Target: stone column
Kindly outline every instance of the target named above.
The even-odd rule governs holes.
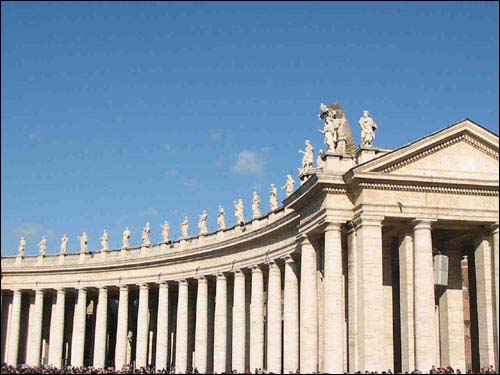
[[[139,291],[139,301],[137,321],[136,355],[136,368],[144,367],[147,365],[148,343],[148,338],[149,326],[148,322],[149,302],[149,286],[146,284],[141,284]]]
[[[487,367],[495,363],[494,340],[495,340],[494,329],[494,308],[493,304],[492,257],[492,251],[489,239],[486,235],[482,235],[478,242],[475,252],[475,264],[476,286],[478,333],[479,339],[479,358],[481,367]]]
[[[301,373],[312,373],[318,371],[318,310],[317,287],[317,277],[316,273],[317,267],[316,251],[306,236],[301,238],[301,261],[300,284],[300,369]]]
[[[292,257],[288,255],[285,259],[285,277],[284,294],[284,323],[283,354],[284,358],[283,365],[283,373],[295,372],[299,367],[299,286],[296,265]]]
[[[341,229],[341,223],[330,223],[325,231],[324,269],[323,290],[323,305],[324,311],[323,315],[324,319],[323,325],[324,335],[323,344],[324,372],[329,373],[343,373],[343,358],[344,354],[343,341],[343,329],[344,315],[342,279],[342,252]]]
[[[354,372],[359,370],[358,348],[358,274],[357,251],[356,242],[357,244],[356,230],[354,224],[350,221],[347,239],[348,253],[347,257],[348,261],[347,265],[348,269],[348,306],[348,340],[349,372]]]
[[[500,367],[499,359],[500,353],[499,325],[500,318],[499,313],[499,306],[500,302],[499,297],[499,251],[499,224],[495,223],[492,227],[492,244],[493,248],[494,268],[494,279],[493,286],[495,290],[495,294],[496,328],[496,344],[497,352],[496,358],[495,367],[498,371]]]
[[[357,304],[358,308],[358,331],[359,357],[358,370],[365,371],[379,371],[383,368],[384,354],[380,344],[384,337],[384,325],[383,321],[384,311],[383,278],[382,237],[382,217],[361,216],[356,218],[356,241],[358,280]]]
[[[226,371],[226,356],[227,334],[227,280],[224,274],[221,273],[217,275],[216,286],[216,297],[214,319],[214,372],[221,373]]]
[[[414,224],[414,304],[415,328],[415,365],[419,370],[426,371],[436,364],[436,330],[434,286],[432,248],[431,227],[431,222],[426,220],[416,220]]]
[[[21,304],[22,294],[21,290],[14,290],[13,295],[11,315],[10,328],[10,335],[8,349],[7,364],[15,366],[17,365],[19,349],[20,324],[21,314]]]
[[[208,337],[208,280],[204,277],[198,278],[198,285],[196,305],[196,317],[195,340],[195,366],[200,373],[206,373],[207,369]]]
[[[281,317],[282,313],[281,294],[281,272],[279,267],[274,261],[269,264],[268,291],[267,308],[268,312],[267,349],[267,371],[275,373],[281,373],[282,352],[281,351],[282,327]]]
[[[232,369],[240,373],[244,373],[245,369],[245,293],[245,274],[240,270],[234,271],[234,289],[233,312],[233,325],[232,330],[233,334],[232,339]]]
[[[454,250],[446,250],[446,254],[449,258],[448,284],[447,288],[441,296],[439,300],[440,334],[440,341],[441,367],[445,367],[450,366],[454,368],[465,369],[465,355],[464,322],[463,297],[461,273],[461,260],[460,251]]]
[[[57,290],[56,305],[55,307],[53,319],[51,319],[50,335],[49,344],[50,342],[49,351],[49,364],[59,368],[63,367],[62,366],[63,336],[64,332],[65,301],[65,289],[62,288]]]
[[[85,344],[86,322],[87,296],[87,289],[81,286],[77,291],[78,295],[77,302],[74,307],[73,326],[71,350],[71,366],[80,367],[84,365],[84,348]]]
[[[188,331],[188,282],[182,279],[179,283],[177,317],[176,340],[176,372],[185,373],[187,369]]]
[[[129,291],[127,285],[121,285],[119,293],[118,318],[117,325],[116,343],[115,350],[115,370],[121,370],[124,365],[126,364],[128,335],[128,317]]]
[[[169,310],[169,300],[168,296],[169,292],[169,287],[167,281],[159,283],[158,311],[157,314],[157,332],[156,355],[156,369],[162,370],[167,368],[168,342],[168,332]]]
[[[263,273],[259,266],[252,267],[251,290],[250,321],[250,370],[253,371],[256,369],[264,367],[263,359],[264,341],[264,331],[263,308],[264,289],[263,280]]]
[[[31,326],[29,328],[30,337],[29,338],[29,345],[30,349],[27,353],[26,363],[31,366],[40,366],[41,344],[42,335],[43,313],[43,309],[44,291],[41,289],[35,289],[35,302],[33,308],[33,319],[30,319]]]
[[[411,233],[404,233],[399,240],[399,268],[400,274],[399,278],[400,284],[400,313],[401,335],[401,360],[402,372],[412,372],[415,368],[414,344],[415,342],[414,329],[414,308],[413,304],[414,300],[413,255],[413,239]]]
[[[93,368],[104,368],[106,364],[106,354],[107,332],[107,320],[108,292],[106,287],[100,287],[99,292],[98,301],[96,314],[96,318],[95,339],[94,345]]]

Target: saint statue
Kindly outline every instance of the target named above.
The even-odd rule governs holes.
[[[188,236],[188,226],[189,228],[188,218],[186,215],[185,218],[183,222],[181,224],[181,234],[182,238],[187,238]]]
[[[67,250],[68,237],[64,234],[62,238],[61,239],[60,253],[62,254],[66,254]]]
[[[24,256],[25,249],[26,243],[26,241],[24,237],[21,237],[20,241],[19,242],[18,254],[21,256]]]
[[[260,207],[260,198],[258,194],[254,191],[253,195],[252,206],[253,218],[257,218],[261,216]]]
[[[301,173],[305,173],[309,171],[309,169],[311,169],[313,165],[314,153],[314,149],[310,141],[311,140],[306,140],[305,143],[305,149],[303,150],[298,150],[300,151],[298,152],[303,154],[302,162],[302,166]]]
[[[280,189],[285,189],[286,191],[286,197],[290,196],[293,193],[294,189],[295,182],[290,174],[288,174],[286,184]]]
[[[131,233],[128,227],[127,226],[123,232],[122,237],[122,248],[127,249],[125,248],[129,248],[129,241]]]
[[[271,184],[270,191],[270,198],[269,203],[270,201],[270,208],[272,212],[278,208],[278,194],[277,189],[274,184]]]
[[[80,243],[80,253],[87,253],[88,248],[87,247],[88,240],[87,236],[85,232],[84,233],[83,231],[82,236],[77,236],[78,239]]]
[[[100,237],[101,242],[101,246],[103,251],[105,251],[109,249],[108,246],[109,235],[107,231],[105,229],[101,238]]]
[[[224,209],[220,204],[218,210],[217,222],[221,230],[226,228],[224,216],[225,212],[224,213]]]
[[[238,224],[244,223],[245,219],[244,220],[243,208],[244,208],[242,199],[239,199],[236,203],[236,200],[234,203],[236,220]]]
[[[199,219],[198,226],[199,230],[200,230],[199,234],[204,234],[208,233],[207,225],[207,221],[208,215],[205,209]]]
[[[325,165],[325,163],[323,159],[322,158],[324,154],[323,150],[319,150],[319,154],[317,158],[316,164],[316,168],[319,169],[323,169]]]
[[[321,103],[320,106],[320,114],[318,115],[318,119],[324,120],[324,125],[323,130],[319,130],[325,137],[324,142],[327,147],[327,151],[335,151],[337,147],[338,138],[338,131],[341,124],[340,121],[336,117],[336,111]]]
[[[162,226],[161,225],[162,231],[162,233],[163,241],[166,242],[169,240],[169,228],[170,230],[169,223],[166,221],[165,220]]]
[[[45,255],[45,253],[47,245],[47,238],[46,240],[45,236],[42,236],[41,242],[38,244],[39,248],[40,255]]]
[[[365,110],[362,117],[360,118],[359,123],[362,129],[361,134],[361,147],[371,147],[374,139],[375,139],[375,129],[377,129],[377,125],[371,117],[369,117],[369,111]]]
[[[143,242],[142,245],[144,246],[148,246],[151,244],[149,236],[151,230],[149,221],[147,222],[145,227],[143,229],[141,238]]]

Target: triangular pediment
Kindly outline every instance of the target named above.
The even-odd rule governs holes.
[[[481,180],[498,181],[499,177],[498,167],[499,169],[499,146],[498,136],[467,119],[375,159],[353,168],[354,173],[376,173],[396,175]]]

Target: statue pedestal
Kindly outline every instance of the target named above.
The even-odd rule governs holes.
[[[362,146],[364,147],[359,147],[356,151],[357,165],[361,164],[369,161],[384,154],[385,154],[390,151],[390,150],[369,146]]]
[[[58,256],[58,265],[63,265],[64,263],[65,258],[65,254],[60,253]]]
[[[185,240],[184,238],[180,240],[179,247],[182,251],[183,250],[186,248],[187,244],[186,238]]]
[[[36,265],[38,266],[42,266],[44,262],[44,255],[38,255],[37,258]]]
[[[85,263],[86,254],[84,253],[80,253],[79,258],[79,264],[81,264]]]
[[[15,265],[16,267],[20,267],[22,266],[22,262],[23,256],[21,255],[17,255],[15,261]]]
[[[351,168],[355,166],[354,161],[354,156],[350,154],[346,154],[329,151],[325,153],[324,160],[325,164],[324,165],[324,173],[333,174],[338,174],[342,175]]]
[[[126,258],[127,256],[127,249],[125,248],[121,248],[120,253],[120,257],[122,258]]]
[[[108,250],[107,249],[103,249],[102,251],[101,249],[100,256],[100,260],[103,262],[105,262],[107,257]]]
[[[216,239],[218,240],[222,240],[225,236],[225,234],[223,230],[219,230],[216,234]]]
[[[162,255],[167,254],[167,251],[168,247],[166,243],[162,243],[161,245],[160,243],[160,251]]]
[[[149,245],[141,245],[140,251],[140,255],[144,257],[147,256],[148,252]]]

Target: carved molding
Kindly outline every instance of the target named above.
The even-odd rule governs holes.
[[[408,185],[385,183],[377,183],[365,182],[358,185],[364,189],[388,190],[399,191],[424,192],[450,194],[471,195],[494,196],[498,196],[500,191],[492,189],[469,188],[455,187],[435,186],[413,185]]]
[[[346,188],[336,187],[325,187],[324,189],[323,187],[323,192],[333,194],[347,194],[347,190]]]
[[[414,162],[450,146],[459,142],[463,141],[496,160],[499,160],[499,156],[498,152],[479,141],[468,134],[462,133],[456,137],[435,145],[421,152],[411,156],[408,158],[392,164],[383,168],[375,170],[378,171],[388,173],[401,168]]]

